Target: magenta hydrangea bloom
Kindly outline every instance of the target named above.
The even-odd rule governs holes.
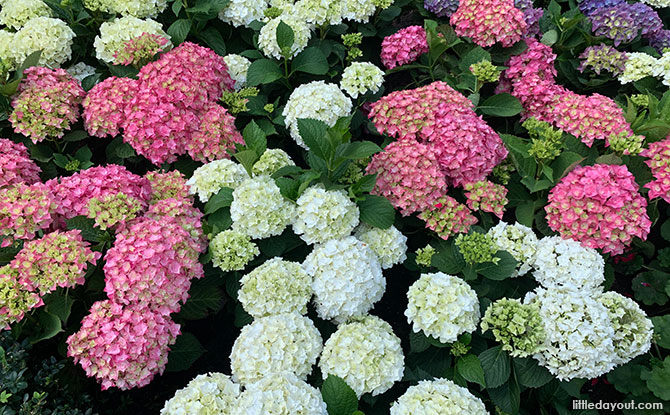
[[[7,265],[0,268],[0,330],[6,330],[10,329],[10,325],[23,319],[25,313],[44,304],[41,297],[36,293],[26,289],[23,285],[19,283],[18,275],[18,271]]]
[[[469,208],[476,211],[479,210],[494,213],[498,218],[502,219],[505,209],[505,207],[508,202],[506,195],[508,191],[505,187],[487,180],[464,184],[465,195],[467,199],[466,203]]]
[[[399,141],[390,144],[380,153],[374,155],[366,170],[368,174],[377,174],[376,184],[373,193],[383,196],[389,200],[405,216],[415,212],[427,209],[439,198],[446,194],[447,186],[445,179],[433,150],[427,145],[410,141]]]
[[[54,211],[66,219],[81,215],[88,216],[88,203],[95,198],[101,200],[106,196],[124,193],[130,198],[138,200],[141,205],[142,209],[146,209],[151,195],[151,187],[148,180],[130,172],[123,166],[111,164],[107,166],[97,166],[81,171],[70,176],[52,179],[46,183],[52,192],[56,207]]]
[[[462,0],[456,12],[451,16],[450,21],[457,35],[470,37],[478,46],[487,47],[499,42],[505,48],[511,46],[520,40],[527,30],[526,20],[523,12],[515,7],[514,0]]]
[[[193,206],[193,201],[189,199],[177,199],[169,198],[158,201],[151,205],[144,217],[158,220],[162,217],[167,216],[175,219],[176,223],[190,235],[191,239],[189,243],[190,248],[200,253],[204,253],[208,246],[208,240],[202,229],[202,219],[203,215],[201,211]],[[192,270],[197,274],[193,278],[200,278],[202,274],[200,265],[196,265]]]
[[[156,34],[152,34],[144,32],[139,36],[133,38],[125,42],[122,49],[116,52],[114,56],[114,65],[139,65],[152,59],[154,56],[163,51],[170,41],[166,38]]]
[[[27,148],[21,143],[16,143],[8,139],[0,138],[0,188],[2,188],[20,183],[24,183],[29,185],[40,181],[39,175],[41,170],[30,157]]]
[[[186,183],[186,177],[180,172],[176,170],[168,172],[163,172],[153,171],[147,172],[144,177],[149,181],[151,188],[151,198],[150,203],[152,204],[165,199],[171,199],[184,200],[192,204],[194,199],[189,192],[189,188]]]
[[[162,374],[166,366],[170,347],[175,341],[180,332],[180,326],[172,321],[169,316],[154,313],[144,307],[137,305],[123,307],[108,300],[94,302],[89,314],[82,321],[80,329],[67,339],[68,349],[68,356],[73,357],[75,363],[79,363],[89,377],[95,377],[101,384],[102,391],[114,386],[124,390],[148,385],[156,374]]]
[[[22,249],[10,263],[10,266],[18,272],[18,279],[25,289],[38,292],[42,295],[53,291],[58,287],[73,287],[85,282],[84,277],[89,263],[94,265],[102,254],[91,251],[89,244],[83,240],[78,229],[66,232],[57,231],[47,234],[39,239],[25,243]]]
[[[397,32],[384,38],[381,45],[381,61],[387,69],[392,69],[398,66],[413,62],[421,55],[428,52],[429,48],[427,42],[425,29],[420,26],[410,26],[400,30]]]
[[[577,167],[565,176],[551,191],[548,197],[549,204],[545,207],[547,221],[550,227],[564,238],[574,239],[586,247],[602,249],[604,253],[621,254],[635,237],[645,240],[650,230],[651,222],[646,211],[647,202],[638,192],[638,186],[633,175],[629,171],[625,165],[615,165],[597,164],[593,166]]]
[[[48,187],[40,182],[30,185],[20,183],[0,189],[0,247],[6,247],[10,245],[16,240],[32,240],[38,230],[49,228],[53,222],[52,215],[54,208],[52,196]]]
[[[125,125],[125,109],[129,101],[137,92],[138,85],[136,81],[130,78],[124,78],[110,77],[95,85],[88,93],[83,102],[83,114],[84,124],[86,129],[90,135],[98,137],[114,136],[118,135]]]
[[[79,107],[85,95],[80,83],[63,69],[50,69],[43,67],[31,67],[24,71],[24,77],[20,83],[16,95],[12,101],[13,111],[9,118],[15,132],[23,134],[36,143],[48,137],[62,137],[65,131],[78,119],[80,111]]]
[[[225,108],[215,103],[212,103],[207,106],[205,111],[200,115],[200,125],[198,129],[186,143],[186,148],[189,154],[194,160],[206,163],[212,161],[231,157],[229,151],[235,150],[235,144],[245,144],[242,136],[237,130],[235,126],[235,117],[228,113]]]
[[[652,199],[660,197],[670,204],[670,136],[662,141],[651,143],[647,149],[643,150],[639,155],[649,158],[645,162],[651,169],[654,180],[648,183],[643,186],[649,189],[648,198]]]
[[[426,227],[436,232],[439,237],[445,240],[458,233],[467,233],[472,225],[476,224],[478,220],[466,206],[460,203],[450,196],[443,196],[435,201],[432,206],[420,213],[418,217],[426,222]]]

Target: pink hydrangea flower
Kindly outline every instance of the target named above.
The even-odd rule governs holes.
[[[25,313],[44,304],[41,297],[37,293],[27,290],[24,286],[19,283],[18,274],[17,270],[13,269],[8,265],[0,267],[0,330],[6,330],[10,329],[10,325],[23,319]]]
[[[192,204],[194,199],[192,195],[189,192],[189,188],[186,184],[186,177],[180,172],[176,170],[168,172],[149,171],[144,177],[150,182],[151,190],[151,198],[150,203],[152,204],[165,199],[171,199],[184,200]]]
[[[186,148],[192,159],[206,163],[212,161],[226,158],[230,158],[229,151],[233,151],[236,144],[245,144],[242,136],[237,130],[235,126],[235,117],[228,113],[225,108],[215,103],[212,103],[207,106],[205,111],[200,117],[200,125],[197,131],[193,133],[191,137],[186,143]]]
[[[114,65],[139,65],[150,60],[156,55],[164,50],[169,43],[168,39],[162,36],[156,34],[152,34],[144,32],[139,36],[133,38],[125,42],[122,49],[116,52],[114,56],[115,60]]]
[[[41,141],[48,137],[62,137],[65,131],[79,118],[79,106],[85,95],[84,91],[78,81],[62,69],[50,69],[43,67],[31,67],[24,71],[25,76],[19,85],[16,96],[12,101],[13,111],[9,118],[15,132],[23,134],[31,138],[34,143]]]
[[[0,138],[0,188],[2,188],[20,183],[24,183],[29,185],[41,181],[39,176],[41,169],[31,159],[27,149],[23,144],[14,142],[8,139]]]
[[[208,240],[202,229],[202,219],[203,215],[201,211],[193,206],[193,201],[185,198],[176,199],[172,198],[157,201],[151,205],[145,215],[145,218],[149,218],[159,220],[163,217],[167,216],[175,219],[176,223],[188,233],[191,237],[190,248],[199,253],[204,253],[208,246]],[[198,264],[193,270],[197,274],[195,278],[201,278],[201,268]]]
[[[457,35],[470,37],[478,46],[487,47],[499,42],[505,47],[511,46],[520,40],[527,30],[527,26],[524,13],[515,7],[514,0],[461,0],[457,10],[449,19]]]
[[[573,239],[588,247],[602,249],[604,253],[621,254],[635,237],[645,240],[650,230],[651,222],[646,211],[647,202],[638,192],[638,186],[635,181],[635,177],[630,173],[625,165],[615,165],[597,164],[593,166],[577,167],[565,176],[551,191],[548,198],[549,204],[545,207],[548,225],[563,237]]]
[[[52,215],[54,208],[52,196],[47,186],[41,183],[29,185],[20,183],[0,189],[0,247],[6,247],[10,245],[16,240],[32,240],[38,230],[49,228],[53,222]]]
[[[67,219],[81,215],[88,215],[88,204],[94,198],[101,199],[109,195],[124,193],[129,197],[138,200],[144,210],[147,206],[151,195],[151,187],[148,180],[132,173],[122,166],[111,164],[110,165],[93,167],[79,172],[73,175],[50,180],[46,183],[52,192],[56,207],[55,212]]]
[[[651,169],[654,180],[648,183],[643,186],[649,189],[648,198],[652,199],[660,197],[670,204],[670,136],[662,141],[651,143],[648,148],[643,151],[640,155],[649,158],[645,162]]]
[[[91,251],[88,243],[83,241],[79,229],[66,232],[57,231],[50,233],[39,239],[26,243],[14,259],[10,262],[10,266],[18,272],[18,279],[25,289],[38,292],[43,295],[54,290],[58,287],[73,287],[85,282],[84,278],[88,263],[94,265],[100,257],[101,253]]]
[[[506,195],[508,190],[503,186],[486,180],[478,182],[470,183],[466,183],[464,188],[467,199],[466,203],[469,208],[476,211],[479,210],[494,213],[498,218],[502,219],[505,209],[505,207],[508,202]]]
[[[136,80],[128,78],[124,78],[110,77],[95,85],[88,93],[83,102],[83,113],[84,125],[90,135],[98,137],[114,136],[118,135],[125,125],[125,109],[129,101],[137,92],[138,84]]]
[[[392,69],[398,66],[413,62],[421,55],[429,51],[426,37],[426,33],[423,27],[419,26],[410,26],[400,30],[397,32],[384,38],[381,45],[381,61],[387,69]]]
[[[68,349],[68,356],[73,357],[75,363],[79,363],[89,377],[95,377],[101,384],[102,391],[114,386],[124,390],[148,385],[156,374],[162,374],[166,366],[170,347],[175,341],[180,332],[180,326],[172,321],[169,316],[154,313],[139,304],[124,307],[109,300],[94,302],[89,314],[82,320],[81,328],[67,339]]]
[[[465,205],[461,204],[451,197],[445,195],[434,202],[432,206],[420,213],[418,217],[426,222],[426,227],[437,233],[439,237],[445,240],[458,233],[467,233],[472,225],[476,224],[478,220]]]
[[[432,205],[434,201],[446,194],[447,186],[445,179],[433,150],[427,145],[407,140],[391,143],[380,153],[374,155],[366,170],[368,174],[377,174],[376,184],[373,193],[383,196],[389,200],[405,216],[417,211],[425,210]]]

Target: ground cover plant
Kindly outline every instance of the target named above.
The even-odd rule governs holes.
[[[0,0],[0,414],[303,414],[307,415],[440,414],[598,414],[573,402],[623,404],[611,413],[662,414],[670,412],[670,5],[664,0],[529,1],[525,0]]]

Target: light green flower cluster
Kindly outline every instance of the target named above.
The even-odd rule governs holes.
[[[343,10],[341,15],[343,19],[346,19],[362,23],[366,23],[375,12],[377,7],[374,0],[341,0]]]
[[[232,115],[236,115],[242,112],[248,111],[247,105],[248,101],[248,97],[252,97],[257,96],[259,92],[258,88],[250,87],[234,91],[223,91],[222,97],[220,99],[223,104]]]
[[[384,72],[379,68],[373,64],[368,62],[354,62],[345,69],[342,75],[342,79],[340,83],[340,88],[347,92],[351,97],[356,98],[360,95],[371,93],[377,93],[384,81]]]
[[[227,187],[234,189],[240,185],[243,181],[249,177],[245,169],[240,165],[227,159],[213,161],[202,166],[195,170],[192,176],[186,183],[189,187],[190,194],[198,194],[200,201],[206,203],[210,197],[218,193],[222,188]]]
[[[627,53],[627,59],[625,63],[625,67],[623,73],[618,78],[619,82],[625,84],[637,81],[648,76],[652,76],[654,68],[657,64],[657,59],[652,56],[645,53],[637,52]]]
[[[421,248],[416,251],[416,257],[415,262],[419,265],[426,267],[431,267],[432,258],[437,251],[430,245],[428,245],[422,248]]]
[[[661,79],[663,84],[670,87],[670,51],[664,51],[663,55],[657,60],[652,70],[652,75]]]
[[[240,281],[241,287],[238,293],[238,298],[246,312],[255,317],[260,317],[285,313],[296,312],[304,315],[307,311],[307,305],[312,295],[312,279],[298,263],[285,261],[276,256],[242,277]]]
[[[0,329],[9,329],[10,325],[21,320],[28,311],[43,304],[42,300],[38,294],[25,288],[19,284],[19,280],[18,271],[13,269],[8,265],[0,267],[0,310],[3,310],[0,314]]]
[[[400,340],[393,332],[392,327],[386,322],[375,316],[369,315],[359,320],[340,325],[335,333],[326,342],[319,364],[324,380],[331,374],[340,377],[354,390],[359,398],[366,393],[370,393],[374,396],[383,393],[392,387],[394,383],[401,380],[404,372],[404,357]]]
[[[608,140],[610,149],[621,155],[638,155],[642,150],[645,137],[641,135],[629,135],[629,133],[623,131],[616,135],[611,135]]]
[[[284,14],[281,16],[273,19],[266,23],[260,31],[258,39],[258,45],[262,52],[268,57],[278,59],[282,59],[285,54],[288,59],[294,57],[306,47],[311,36],[311,32],[309,27],[305,21],[292,15]],[[294,40],[288,51],[282,51],[277,41],[277,28],[280,22],[284,22],[293,30]]]
[[[235,408],[230,414],[249,415],[328,415],[327,408],[320,391],[292,374],[285,373],[281,374],[270,374],[259,381],[249,385],[241,395]]]
[[[603,294],[599,297],[599,302],[605,306],[611,321],[614,331],[614,335],[613,342],[617,357],[615,364],[623,364],[637,356],[645,353],[650,349],[653,332],[653,325],[651,321],[635,301],[618,293],[610,291]]]
[[[503,298],[492,303],[487,309],[481,323],[482,332],[491,329],[496,341],[502,344],[502,348],[515,357],[526,357],[537,352],[543,343],[545,335],[542,321],[537,304],[533,303],[527,305],[516,299]]]
[[[88,9],[94,11],[100,11],[112,14],[119,14],[123,16],[130,16],[138,18],[144,18],[149,17],[156,18],[167,6],[167,0],[84,0],[84,6]]]
[[[182,415],[186,414],[209,415],[231,414],[237,399],[240,394],[240,386],[232,382],[228,376],[220,373],[209,373],[205,375],[199,375],[190,381],[185,388],[176,391],[175,395],[170,400],[166,401],[160,413],[162,415]]]
[[[293,222],[293,231],[309,244],[322,243],[332,239],[338,239],[350,235],[359,222],[359,211],[358,207],[343,190],[335,190],[327,191],[319,186],[311,186],[297,200],[296,216]]]
[[[264,12],[268,7],[268,0],[231,0],[226,7],[219,12],[218,16],[220,20],[231,24],[235,27],[246,26],[255,20],[262,21],[264,16]]]
[[[646,108],[649,106],[649,96],[646,94],[633,94],[630,98],[631,101],[636,105],[641,107]]]
[[[499,222],[496,226],[490,229],[487,233],[492,239],[499,250],[504,250],[511,254],[518,263],[517,270],[513,276],[524,275],[530,270],[534,261],[538,240],[532,229],[518,223],[510,224],[503,222]]]
[[[376,255],[382,268],[386,269],[390,268],[394,265],[404,262],[406,258],[407,244],[407,237],[401,233],[398,229],[392,226],[387,229],[376,228],[366,224],[362,224],[356,231],[355,236],[369,247]]]
[[[263,15],[268,19],[273,19],[277,17],[281,16],[284,11],[279,7],[273,6],[263,11]]]
[[[471,347],[471,346],[465,344],[459,341],[457,341],[451,345],[450,351],[451,355],[457,357],[465,355],[470,351]]]
[[[12,60],[15,65],[20,65],[28,56],[37,51],[42,51],[38,65],[53,68],[59,67],[64,62],[71,58],[73,40],[75,36],[74,32],[63,20],[47,17],[37,17],[30,20],[17,32],[11,38],[5,34],[0,42],[10,41],[9,50],[10,63]],[[4,58],[4,46],[0,45],[0,58]]]
[[[353,33],[345,34],[341,35],[342,40],[344,45],[347,50],[347,61],[353,61],[362,56],[362,50],[358,47],[362,42],[362,34],[358,32],[359,33]]]
[[[264,175],[270,175],[270,176],[283,167],[290,166],[295,166],[295,164],[288,154],[283,149],[267,149],[265,151],[252,167],[252,172],[255,176]]]
[[[509,159],[504,160],[493,168],[492,175],[496,182],[504,185],[508,184],[511,178],[511,173],[515,171],[515,167]]]
[[[234,82],[235,82],[234,86],[235,90],[239,90],[244,87],[246,83],[247,73],[248,69],[251,64],[250,60],[243,56],[235,54],[227,54],[223,59],[228,69],[228,72]]]
[[[426,380],[420,381],[417,385],[411,386],[406,391],[392,406],[390,410],[390,415],[415,415],[420,414],[443,415],[488,415],[486,408],[481,400],[470,393],[468,389],[457,385],[449,380],[439,378],[431,381]]]
[[[414,332],[423,331],[427,336],[431,336],[443,343],[455,342],[460,334],[475,331],[480,317],[479,303],[476,292],[464,281],[457,277],[438,272],[424,274],[408,289],[408,306],[404,314],[413,325]]]
[[[381,9],[385,9],[389,7],[393,4],[395,0],[372,0],[373,4],[379,8]]]
[[[365,164],[360,163],[356,162],[351,162],[353,163],[349,163],[345,171],[339,179],[339,183],[349,185],[356,183],[365,176]]]
[[[500,259],[494,255],[497,253],[498,249],[491,236],[490,235],[474,232],[467,235],[461,234],[456,238],[455,243],[465,260],[469,264],[476,264],[488,262],[497,263]]]
[[[110,63],[114,62],[116,53],[122,50],[126,42],[145,33],[162,36],[170,41],[171,37],[163,31],[160,23],[148,18],[143,20],[132,16],[124,16],[126,17],[117,18],[110,22],[103,23],[100,27],[100,35],[96,36],[94,43],[97,58],[103,62]],[[165,48],[168,49],[172,46],[168,43]]]
[[[541,161],[551,161],[560,155],[563,145],[562,137],[563,133],[561,130],[554,128],[549,124],[531,117],[521,124],[527,130],[531,140],[531,146],[528,152],[537,159]]]
[[[2,3],[2,7],[0,10],[0,24],[4,25],[13,29],[18,30],[24,26],[30,19],[37,17],[52,17],[52,9],[41,0],[6,0]]]
[[[278,6],[283,9],[285,14],[291,14],[295,13],[300,19],[311,25],[321,26],[325,24],[332,25],[336,25],[342,23],[342,15],[344,3],[342,0],[299,0],[292,5],[290,1],[280,0],[276,2],[273,0],[273,4],[285,3],[283,6]]]
[[[212,261],[214,266],[219,268],[225,272],[241,270],[254,258],[261,253],[258,246],[245,234],[232,230],[227,230],[217,234],[211,241],[209,246],[212,257]]]
[[[87,217],[94,219],[97,226],[104,230],[112,228],[117,224],[135,218],[141,209],[141,203],[136,199],[128,196],[124,193],[120,192],[118,193],[105,196],[101,199],[96,198],[92,198],[87,205],[88,213]]]
[[[499,80],[501,71],[494,65],[488,60],[484,60],[471,65],[469,69],[473,75],[477,78],[477,80],[483,83],[496,82]]]

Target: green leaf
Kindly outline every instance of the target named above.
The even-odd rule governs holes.
[[[635,294],[635,298],[647,305],[657,304],[664,305],[668,302],[668,296],[665,291],[665,289],[670,280],[670,274],[659,271],[650,271],[642,273],[632,280],[632,288]]]
[[[93,242],[105,242],[111,240],[111,238],[108,232],[102,230],[96,226],[94,219],[87,218],[86,216],[76,216],[66,221],[66,226],[68,230],[72,230],[76,229],[80,230],[83,239]]]
[[[210,198],[204,207],[204,214],[210,214],[222,208],[230,206],[233,200],[233,195],[232,197],[233,188],[223,187],[219,192]]]
[[[23,72],[27,69],[31,67],[38,66],[42,54],[42,50],[40,50],[32,53],[26,57],[26,58],[19,67],[15,73],[19,76],[19,80],[23,78]]]
[[[199,37],[213,50],[220,56],[226,56],[226,47],[225,42],[221,34],[216,28],[212,27],[208,27],[199,33]],[[179,3],[178,1],[174,3]]]
[[[518,99],[507,93],[502,93],[493,96],[485,100],[478,108],[483,114],[501,117],[510,117],[519,114],[523,108],[522,107]]]
[[[495,346],[479,354],[479,358],[484,371],[487,388],[496,388],[504,384],[510,376],[511,369],[510,366],[510,359],[506,352],[502,350],[502,346]]]
[[[473,64],[483,61],[490,61],[491,57],[490,53],[483,49],[481,46],[474,46],[470,51],[463,55],[459,61],[459,68],[463,71],[469,71],[469,67]]]
[[[558,40],[558,33],[557,31],[552,29],[543,34],[541,41],[544,45],[550,46],[554,45]]]
[[[441,243],[437,253],[435,253],[431,259],[431,265],[440,271],[450,275],[456,275],[462,271],[466,264],[462,256],[458,250],[454,248],[453,244],[447,243]]]
[[[192,24],[190,20],[186,19],[178,19],[170,25],[170,26],[167,30],[167,34],[170,35],[172,43],[175,45],[178,45],[184,42],[189,33],[191,29]]]
[[[212,214],[207,217],[207,222],[212,228],[212,233],[217,234],[222,231],[228,229],[232,224],[232,220],[229,208],[220,208]]]
[[[204,349],[198,340],[193,334],[186,332],[182,332],[177,338],[175,343],[171,348],[168,358],[168,362],[165,369],[169,372],[174,372],[186,370],[204,353]]]
[[[663,223],[663,224],[660,229],[661,235],[666,241],[670,241],[670,218]]]
[[[259,156],[263,154],[266,150],[267,146],[267,140],[265,132],[260,128],[256,122],[252,120],[243,130],[243,135],[244,141],[248,149],[254,150]]]
[[[623,164],[623,160],[618,156],[614,153],[610,153],[608,154],[602,155],[596,158],[595,163],[602,164],[619,165]]]
[[[82,162],[89,161],[93,155],[93,154],[89,147],[87,146],[83,146],[85,147],[82,147],[75,153],[74,158]]]
[[[654,326],[654,331],[656,335],[656,341],[657,345],[666,349],[670,349],[670,314],[667,315],[659,316],[652,317],[651,320]]]
[[[324,160],[328,160],[331,158],[333,150],[334,150],[329,141],[326,137],[328,128],[327,124],[322,121],[310,119],[298,119],[297,122],[299,133],[305,143],[316,156]]]
[[[39,143],[30,147],[31,158],[41,162],[46,163],[50,161],[53,157],[53,152],[49,145],[45,143]]]
[[[456,370],[463,378],[470,382],[476,383],[484,387],[486,387],[483,369],[479,360],[476,355],[468,354],[458,358],[456,362]]]
[[[280,21],[276,29],[276,38],[279,48],[282,52],[282,56],[288,57],[290,56],[295,37],[294,33],[291,27],[282,21]]]
[[[648,392],[648,389],[645,383],[641,378],[641,372],[647,368],[643,366],[630,363],[616,368],[607,374],[607,380],[614,385],[617,391],[638,396]]]
[[[563,151],[559,156],[552,164],[552,168],[555,174],[554,176],[554,180],[557,181],[562,178],[583,161],[585,158],[579,154],[574,152],[568,151]]]
[[[329,66],[326,58],[322,51],[315,47],[308,47],[296,56],[293,60],[291,66],[291,72],[302,72],[315,75],[324,75],[329,71]]]
[[[262,59],[252,62],[247,71],[247,86],[252,87],[264,84],[269,84],[283,77],[284,75],[282,70],[274,61],[267,59]]]
[[[83,140],[89,137],[88,133],[82,130],[75,130],[77,131],[72,131],[65,135],[62,140],[65,141],[70,142],[74,142]]]
[[[280,235],[256,241],[261,252],[268,257],[277,257],[303,245],[303,241],[295,234],[289,231],[286,231]]]
[[[30,339],[31,343],[35,344],[35,343],[55,337],[59,333],[63,331],[62,327],[61,320],[57,315],[50,313],[42,309],[39,314],[38,323],[39,333]]]
[[[298,191],[301,183],[294,179],[286,177],[279,177],[275,179],[275,182],[280,189],[281,194],[286,198],[292,200],[297,200],[298,196]]]
[[[526,141],[519,137],[513,135],[507,134],[500,134],[500,136],[507,149],[514,151],[518,153],[523,157],[530,157],[530,154],[528,152],[530,145]]]
[[[44,302],[46,306],[45,310],[49,313],[55,315],[65,324],[70,314],[71,310],[74,300],[70,297],[65,295],[61,295],[57,293],[53,293],[44,298]]]
[[[363,159],[371,156],[383,150],[375,143],[368,141],[358,141],[360,142],[344,143],[338,146],[336,152],[336,157],[340,157],[351,160]]]
[[[234,325],[239,328],[243,327],[248,324],[250,324],[254,320],[252,316],[246,312],[239,302],[235,305],[234,318]]]
[[[356,394],[343,379],[331,374],[325,380],[321,387],[321,391],[323,399],[327,406],[328,415],[351,415],[358,407],[358,400]]]
[[[508,382],[501,386],[496,388],[488,388],[487,390],[492,400],[503,412],[512,415],[519,413],[520,401],[520,390],[518,384],[514,378],[510,378]]]
[[[374,195],[368,195],[362,200],[357,202],[360,212],[360,220],[372,226],[383,229],[388,229],[393,225],[395,218],[395,210],[388,200],[380,196]]]
[[[503,280],[512,276],[518,263],[511,254],[505,251],[497,251],[496,257],[500,258],[497,264],[490,262],[479,264],[475,267],[476,271],[483,276],[492,280]]]
[[[220,311],[223,306],[224,300],[224,295],[222,290],[217,286],[203,279],[194,281],[189,291],[189,297],[187,301],[182,307],[178,315],[185,319],[193,320],[202,319],[213,313]]]
[[[534,201],[529,200],[516,207],[515,211],[515,217],[519,223],[528,227],[532,227],[535,209],[535,205]]]
[[[245,169],[250,176],[252,176],[252,168],[255,163],[259,158],[260,155],[254,150],[243,150],[245,151],[240,151],[234,154],[234,156],[240,163]]]
[[[409,335],[410,347],[411,353],[419,353],[424,351],[428,349],[431,345],[426,336],[421,332],[415,332],[412,330]]]
[[[531,388],[538,388],[550,382],[554,377],[546,368],[539,366],[536,360],[528,358],[514,358],[513,361],[518,382],[522,385]]]
[[[657,397],[664,400],[670,400],[670,356],[665,358],[661,365],[652,367],[651,371],[647,370],[641,372],[641,378],[646,381],[647,386],[652,393]]]
[[[120,137],[113,140],[109,144],[106,149],[106,153],[107,157],[116,157],[122,159],[129,158],[137,155],[134,150],[129,144],[123,142]]]
[[[62,154],[57,153],[53,155],[54,159],[54,163],[59,167],[64,169],[67,164],[68,164],[70,160],[65,156]]]

